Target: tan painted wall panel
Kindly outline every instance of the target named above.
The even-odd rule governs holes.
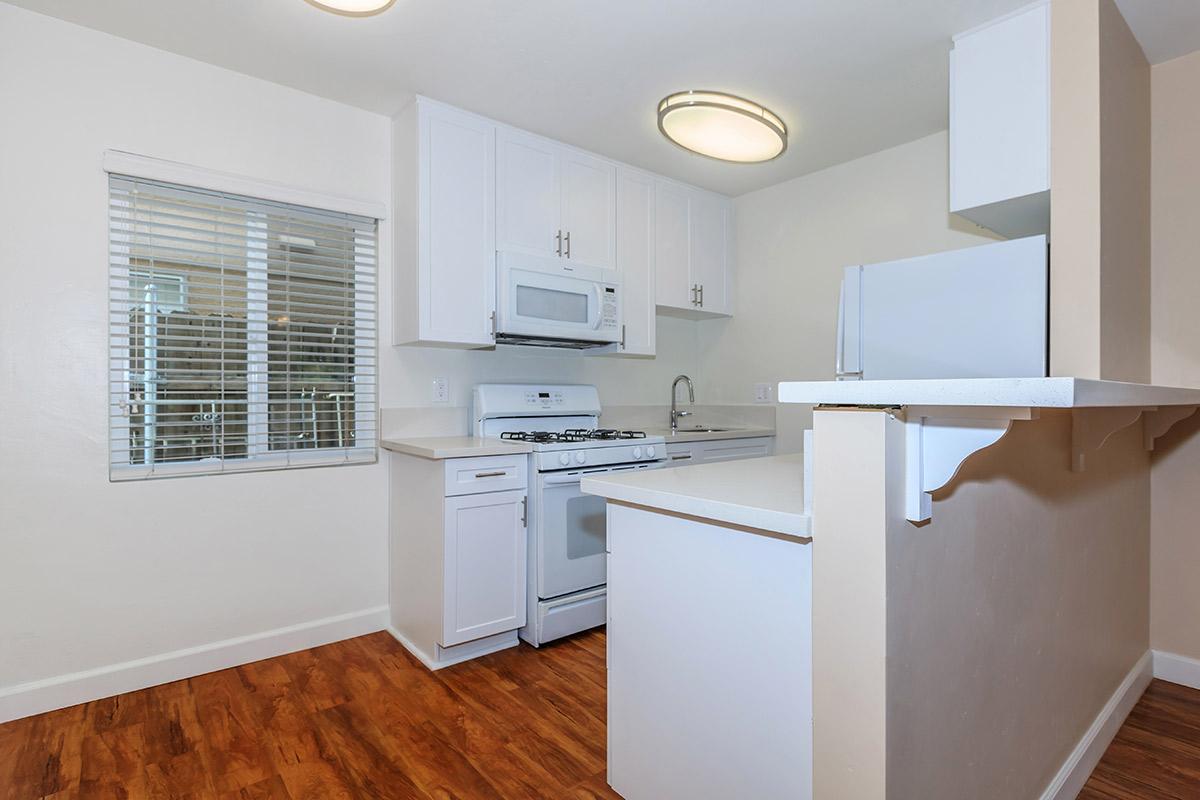
[[[931,523],[894,528],[888,539],[888,797],[932,800],[1038,798],[1108,698],[1149,647],[1149,479],[1140,423],[1121,431],[1089,459],[1086,473],[1069,471],[1070,413],[1046,411],[1040,420],[1017,423],[1001,442],[969,459],[955,482],[936,495]]]

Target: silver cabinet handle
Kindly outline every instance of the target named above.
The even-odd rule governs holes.
[[[697,305],[697,285],[693,284],[691,288],[691,302],[693,306]]]
[[[703,308],[704,302],[704,288],[703,284],[699,284],[699,306]]]
[[[561,258],[563,254],[563,250],[562,243],[563,235],[561,229],[556,232],[556,254]]]
[[[671,458],[672,461],[679,460],[690,460],[693,456],[690,454],[680,454],[676,455],[672,455]]]
[[[498,477],[507,475],[507,471],[501,470],[499,471],[481,472],[475,473],[475,478],[483,478]]]
[[[521,523],[524,528],[528,526],[527,518],[528,504],[527,505],[528,497],[524,496],[521,502]]]
[[[490,316],[491,332],[491,337],[495,340],[497,333],[497,321],[495,312],[491,312]]]
[[[564,239],[565,245],[565,257],[570,260],[571,256],[571,233],[568,231],[565,235]]]
[[[625,351],[626,347],[626,325],[622,323],[621,330],[620,349]]]

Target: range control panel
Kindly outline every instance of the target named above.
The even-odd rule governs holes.
[[[564,406],[564,396],[562,391],[552,390],[530,390],[525,392],[524,399],[527,406],[542,408],[551,408]]]

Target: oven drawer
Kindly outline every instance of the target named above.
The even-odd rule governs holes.
[[[472,458],[446,459],[445,464],[445,496],[449,497],[468,494],[519,489],[523,489],[527,487],[528,457],[525,453],[506,456],[491,456]]]

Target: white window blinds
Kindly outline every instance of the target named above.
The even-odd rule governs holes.
[[[361,462],[376,460],[377,315],[376,310],[377,220],[112,174],[109,181],[110,466],[110,478],[117,480]]]

